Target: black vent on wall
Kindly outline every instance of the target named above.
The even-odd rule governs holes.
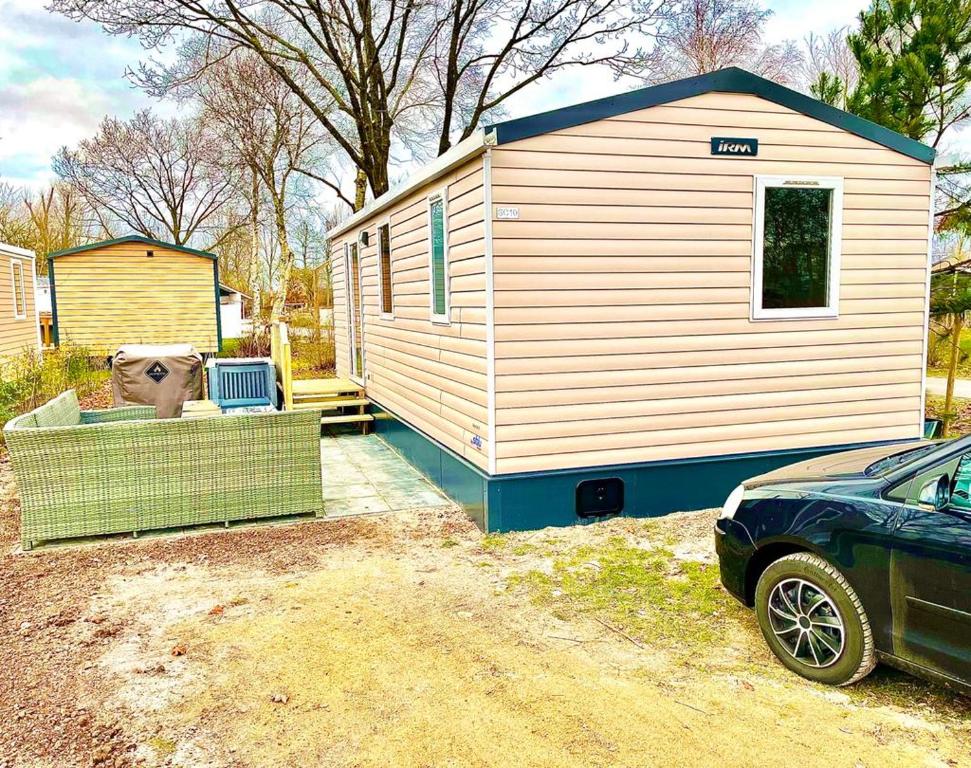
[[[622,512],[624,505],[624,481],[619,478],[602,478],[583,481],[576,486],[576,514],[581,517],[604,516]]]

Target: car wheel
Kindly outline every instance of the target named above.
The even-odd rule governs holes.
[[[791,670],[811,680],[833,685],[849,685],[866,676],[876,664],[871,628],[859,598],[842,573],[819,556],[809,553],[798,553],[783,557],[769,565],[762,574],[756,587],[755,604],[759,624],[768,645],[781,662]]]

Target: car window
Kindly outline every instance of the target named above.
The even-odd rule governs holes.
[[[954,473],[954,478],[952,482],[950,502],[951,506],[963,509],[971,509],[971,453],[963,455]]]

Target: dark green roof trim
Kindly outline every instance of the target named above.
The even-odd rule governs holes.
[[[177,251],[214,260],[218,259],[216,255],[208,252],[157,240],[140,235],[134,234],[119,238],[97,242],[55,252],[48,255],[48,260],[67,255],[71,255],[87,251],[125,243],[137,242],[149,246]]]
[[[522,118],[497,123],[486,127],[486,132],[496,132],[496,144],[503,144],[707,93],[716,92],[752,94],[882,145],[927,164],[933,163],[936,153],[933,148],[865,119],[736,67],[731,67],[698,76],[662,84]]]
[[[215,315],[217,339],[217,353],[222,351],[223,345],[223,341],[221,327],[221,311],[219,269],[219,264],[218,259],[213,259],[213,274],[215,289],[214,293],[215,299]]]
[[[55,347],[59,346],[59,338],[58,317],[54,263],[48,258],[47,265],[50,291],[51,295],[52,315],[52,342]]]

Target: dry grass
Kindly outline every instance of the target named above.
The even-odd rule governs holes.
[[[265,573],[248,564],[162,566],[107,582],[94,610],[123,618],[126,631],[101,659],[102,671],[118,681],[113,703],[133,726],[146,765],[277,766],[480,766],[749,765],[791,763],[807,766],[906,766],[959,765],[971,748],[966,701],[928,684],[887,673],[851,692],[815,687],[784,672],[764,650],[749,614],[707,583],[712,562],[707,536],[711,515],[699,514],[661,521],[618,521],[600,526],[484,539],[455,517],[428,520],[420,514],[381,518],[391,536],[330,549],[311,567],[287,573]],[[613,583],[629,564],[664,560],[663,579],[682,584],[686,571],[706,574],[684,593],[687,619],[673,631],[656,631],[671,621],[671,611],[614,604],[601,596],[625,588],[654,595],[660,584],[652,574],[643,585]],[[716,632],[697,632],[712,614]],[[602,575],[565,579],[567,570]],[[187,652],[172,658],[176,645]]]

